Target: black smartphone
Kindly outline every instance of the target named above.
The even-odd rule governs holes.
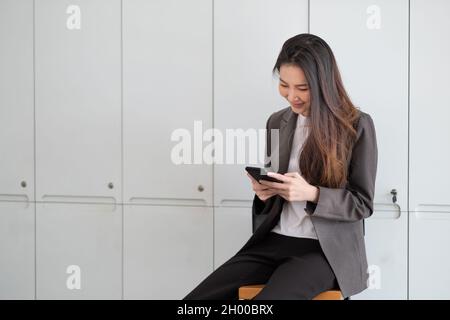
[[[247,166],[245,169],[256,181],[263,180],[281,183],[283,183],[283,182],[273,177],[268,176],[267,173],[268,171],[264,168],[255,167]]]

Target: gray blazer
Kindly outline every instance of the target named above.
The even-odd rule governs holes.
[[[323,251],[335,274],[343,296],[347,297],[357,294],[368,287],[367,261],[365,248],[363,219],[370,217],[373,212],[373,203],[378,155],[376,135],[374,124],[369,114],[360,111],[360,117],[357,129],[357,139],[354,144],[348,166],[348,182],[345,188],[332,188],[317,186],[320,190],[319,198],[317,204],[307,201],[305,210],[310,216]],[[288,168],[291,147],[297,119],[297,114],[287,107],[271,115],[267,122],[268,135],[271,129],[279,129],[279,173],[286,173]],[[253,216],[266,217],[240,251],[264,238],[278,222],[285,199],[278,195],[274,196],[263,202],[255,194],[252,208]],[[269,135],[266,141],[267,154],[272,155]]]

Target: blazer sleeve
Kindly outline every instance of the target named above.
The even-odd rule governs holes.
[[[353,147],[349,168],[347,184],[345,188],[331,188],[319,186],[319,196],[317,204],[307,200],[305,211],[309,215],[326,219],[351,222],[356,221],[370,217],[373,212],[373,201],[374,195],[378,156],[377,142],[375,128],[372,118],[367,114],[361,114],[358,126],[358,135]]]
[[[253,201],[252,210],[253,215],[257,215],[268,212],[269,211],[264,209],[268,209],[271,205],[274,196],[270,198],[265,201],[262,201],[255,193]],[[269,161],[271,153],[271,139],[269,126],[270,120],[271,119],[273,114],[268,118],[268,119],[266,123],[266,131],[265,154],[265,159],[264,166],[266,167],[270,167],[271,163]]]

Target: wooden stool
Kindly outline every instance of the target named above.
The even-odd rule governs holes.
[[[248,286],[243,286],[239,288],[238,294],[240,300],[250,300],[254,298],[264,287],[266,285],[246,285]],[[326,291],[321,293],[312,299],[315,300],[343,300],[343,297],[340,291],[336,290],[329,290],[331,291]]]

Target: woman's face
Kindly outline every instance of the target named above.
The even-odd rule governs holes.
[[[289,101],[292,111],[296,113],[300,113],[304,116],[310,116],[310,93],[308,84],[304,74],[303,70],[297,66],[293,65],[282,65],[280,68],[280,76],[279,89],[280,95],[287,99]]]

